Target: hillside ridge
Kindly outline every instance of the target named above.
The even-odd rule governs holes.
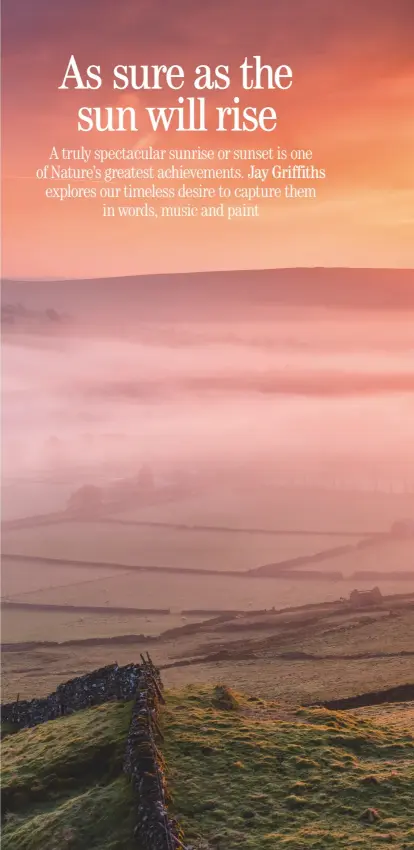
[[[232,317],[246,315],[246,310],[255,305],[267,309],[271,306],[334,307],[341,309],[405,310],[414,308],[414,269],[363,268],[291,268],[281,269],[233,270],[124,276],[120,277],[32,281],[3,279],[3,302],[20,303],[31,309],[37,308],[63,310],[70,315],[103,314],[109,305],[113,314],[128,314],[130,310],[139,310],[141,318],[160,317],[164,319],[180,317],[181,321],[192,318]],[[112,300],[116,289],[116,301]]]

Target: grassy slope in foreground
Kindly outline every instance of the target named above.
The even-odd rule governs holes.
[[[88,850],[93,847],[102,850],[133,850],[133,821],[131,789],[122,773],[122,763],[131,713],[131,704],[111,703],[75,714],[7,737],[2,744],[2,790],[4,808],[10,810],[3,827],[2,850],[63,850]]]
[[[187,844],[202,850],[231,850],[236,847],[259,848],[373,848],[389,842],[399,848],[414,846],[414,831],[410,814],[414,788],[414,739],[409,733],[411,708],[398,706],[398,724],[392,724],[393,708],[377,709],[388,712],[387,721],[378,724],[371,715],[329,712],[322,710],[283,711],[277,704],[237,696],[233,709],[223,708],[214,689],[192,689],[168,694],[163,719],[165,739],[162,748],[167,761],[173,813],[178,816],[185,830]],[[121,772],[122,760],[132,704],[112,703],[9,736],[3,743],[3,788],[11,813],[7,816],[3,834],[3,850],[63,850],[90,850],[133,850],[132,793]],[[359,820],[369,806],[378,810],[381,818],[372,824]]]
[[[165,738],[163,750],[168,766],[168,778],[175,814],[182,824],[187,842],[201,848],[261,850],[285,847],[294,850],[309,848],[376,848],[387,842],[399,848],[414,847],[414,828],[410,813],[414,794],[414,737],[409,733],[410,721],[403,725],[399,706],[400,726],[392,727],[377,724],[372,718],[323,710],[300,710],[289,715],[274,704],[237,698],[238,707],[228,710],[216,710],[212,690],[190,690],[170,695],[163,722]],[[372,824],[362,817],[370,808],[378,810],[379,819]]]

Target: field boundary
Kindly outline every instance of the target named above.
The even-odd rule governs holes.
[[[20,729],[30,728],[111,700],[134,700],[132,715],[126,742],[123,769],[126,778],[132,784],[134,805],[134,839],[139,850],[176,850],[177,846],[185,850],[182,838],[182,832],[176,820],[170,817],[167,807],[167,792],[162,758],[156,743],[156,737],[163,739],[158,724],[159,707],[165,702],[162,692],[163,686],[159,672],[147,653],[147,660],[141,654],[142,664],[130,664],[120,668],[116,663],[68,681],[60,686],[46,698],[27,701],[16,701],[2,706],[2,722],[17,724]],[[6,815],[11,802],[8,798],[7,789],[2,789],[2,817]]]
[[[350,710],[356,708],[368,707],[388,703],[392,703],[409,702],[414,701],[414,682],[378,691],[367,692],[353,697],[332,700],[320,703],[312,703],[313,706],[318,705],[330,710]]]
[[[228,571],[194,568],[142,565],[132,565],[110,562],[88,561],[69,559],[11,553],[1,553],[2,560],[21,561],[32,563],[52,564],[56,566],[67,566],[76,567],[121,570],[125,572],[139,572],[178,573],[186,575],[196,574],[197,575],[220,575],[240,577],[249,577],[246,571]]]
[[[379,580],[379,579],[408,580],[414,579],[414,570],[383,571],[379,570],[358,570],[345,576],[340,569],[322,570],[300,570],[301,566],[320,563],[331,559],[335,562],[345,556],[369,547],[379,547],[395,539],[388,533],[377,533],[370,536],[358,535],[360,542],[321,549],[315,552],[264,564],[246,569],[224,570],[207,568],[111,562],[2,552],[3,561],[35,563],[49,565],[96,569],[108,569],[126,572],[147,572],[189,575],[210,575],[252,579],[268,578],[275,579],[338,581]],[[177,525],[165,523],[128,522],[116,520],[111,521],[116,524],[175,528],[173,529],[224,531],[235,534],[236,529],[217,527]],[[261,530],[249,531],[245,533],[272,533],[282,536],[289,532],[270,532]],[[295,534],[309,534],[302,531]]]
[[[165,521],[137,520],[119,519],[112,517],[110,512],[100,513],[95,516],[84,518],[63,511],[59,512],[24,517],[12,520],[4,520],[1,524],[2,531],[16,530],[38,526],[71,523],[76,522],[89,523],[129,525],[141,527],[148,527],[169,528],[175,530],[209,532],[238,533],[251,535],[256,534],[260,535],[283,536],[289,535],[363,538],[380,538],[389,536],[389,532],[383,531],[355,531],[296,529],[274,529],[258,527],[247,527],[221,526],[198,523],[191,524],[187,523],[174,523]]]
[[[110,516],[105,517],[101,517],[95,521],[101,524],[115,524],[131,526],[146,527],[169,528],[175,530],[180,530],[192,532],[220,532],[232,534],[236,534],[282,536],[310,536],[364,538],[384,537],[388,536],[388,532],[358,531],[354,531],[295,529],[274,529],[259,527],[247,527],[211,525],[203,524],[175,523],[163,521],[117,519]],[[87,522],[91,520],[79,520],[77,521]]]
[[[144,614],[163,615],[167,616],[171,614],[171,609],[141,608],[128,607],[106,606],[72,605],[48,603],[44,603],[10,602],[6,599],[2,599],[0,602],[1,609],[10,610],[28,610],[45,611],[54,611],[74,613],[109,614]]]
[[[115,663],[67,681],[46,697],[29,700],[22,700],[18,698],[12,702],[1,705],[1,717],[2,721],[17,725],[19,729],[33,727],[65,715],[71,714],[89,707],[99,705],[112,699],[123,700],[131,699],[135,694],[138,681],[145,669],[138,665],[132,664],[121,667]]]

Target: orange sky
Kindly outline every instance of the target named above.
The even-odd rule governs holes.
[[[227,1],[165,0],[36,0],[3,0],[3,275],[31,277],[86,277],[209,269],[299,266],[371,266],[412,267],[414,250],[413,117],[414,95],[414,7],[411,0],[286,0]],[[93,147],[166,146],[312,148],[316,167],[327,169],[327,180],[316,185],[317,201],[275,201],[262,205],[260,218],[231,221],[102,218],[100,201],[58,201],[44,198],[45,185],[34,178],[35,170],[47,162],[51,147]],[[193,134],[136,133],[77,133],[77,109],[84,105],[134,105],[142,116],[146,105],[175,105],[177,93],[113,93],[111,86],[113,65],[117,64],[178,63],[186,70],[186,88],[177,94],[191,95],[192,75],[196,64],[230,64],[233,86],[218,97],[207,93],[209,125],[214,128],[214,107],[240,94],[242,104],[273,105],[279,114],[279,126],[273,133],[219,134],[213,132]],[[257,53],[271,65],[288,64],[293,68],[293,87],[287,92],[240,92],[237,82],[239,63]],[[65,92],[57,90],[72,52],[80,65],[101,64],[104,83],[99,92]]]

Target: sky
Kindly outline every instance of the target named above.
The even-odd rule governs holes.
[[[3,0],[3,275],[10,277],[93,277],[226,269],[301,266],[413,267],[414,237],[413,93],[414,89],[414,6],[411,0],[255,0],[212,0],[208,3],[191,0],[62,0]],[[74,149],[83,145],[88,148],[152,147],[255,148],[312,149],[314,166],[326,169],[327,179],[317,183],[317,199],[266,201],[258,218],[224,219],[104,218],[101,200],[58,200],[45,197],[45,182],[35,178],[36,170],[48,163],[52,147]],[[112,69],[116,64],[181,64],[185,71],[186,85],[179,95],[195,95],[191,85],[195,67],[200,64],[229,64],[233,86],[226,92],[208,94],[208,132],[194,134],[152,133],[144,122],[146,106],[176,104],[177,92],[113,92]],[[230,102],[240,95],[241,105],[274,106],[280,118],[273,133],[219,134],[213,130],[216,105]],[[142,129],[137,133],[78,133],[77,110],[84,106],[135,106]],[[241,92],[237,72],[244,59],[256,55],[271,65],[289,64],[294,74],[290,91]],[[69,59],[73,53],[80,69],[93,64],[100,65],[104,82],[100,91],[59,91]]]

